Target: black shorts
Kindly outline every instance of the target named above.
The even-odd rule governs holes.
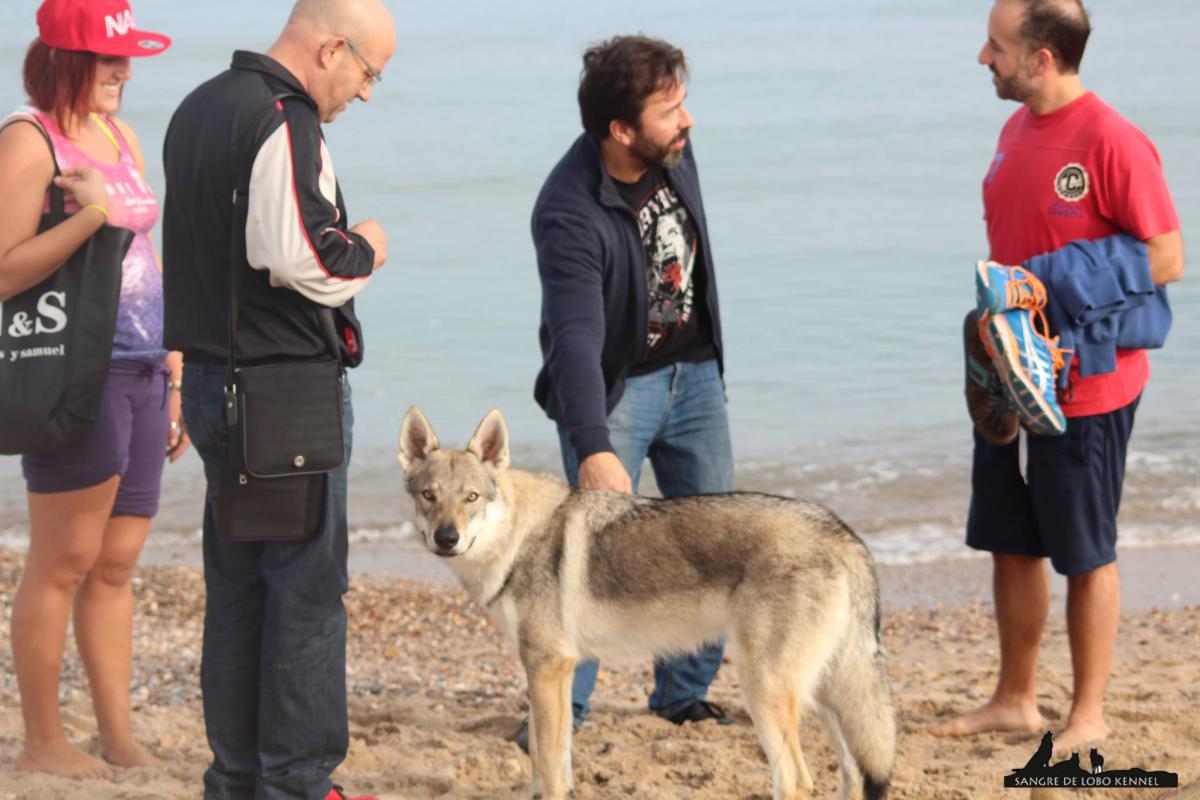
[[[1117,518],[1125,470],[1126,453],[1140,396],[1127,406],[1105,414],[1069,418],[1066,433],[1060,436],[1028,435],[1027,483],[1019,474],[1017,441],[1002,447],[991,446],[976,433],[972,470],[972,496],[965,539],[970,547],[994,553],[1049,557],[1055,570],[1064,575],[1084,575],[1116,559]]]

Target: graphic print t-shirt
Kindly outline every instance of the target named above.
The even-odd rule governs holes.
[[[648,308],[647,331],[647,358],[629,371],[631,375],[645,374],[679,361],[696,362],[716,357],[704,305],[705,289],[699,254],[700,243],[696,227],[686,208],[669,184],[661,168],[650,168],[637,183],[630,184],[615,182],[619,193],[636,216],[647,261],[646,270]]]

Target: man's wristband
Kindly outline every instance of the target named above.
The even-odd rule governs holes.
[[[182,380],[167,380],[167,386],[168,390],[181,391],[183,385]]]

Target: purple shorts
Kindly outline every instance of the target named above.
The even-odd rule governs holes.
[[[115,360],[111,363],[96,422],[91,432],[79,443],[51,453],[23,456],[22,465],[29,492],[38,494],[72,491],[98,485],[115,475],[122,476],[111,514],[152,517],[158,509],[161,477],[164,468],[168,429],[166,370],[162,364]]]

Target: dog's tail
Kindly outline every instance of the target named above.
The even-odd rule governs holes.
[[[896,728],[895,709],[886,671],[886,655],[880,642],[878,587],[870,568],[856,577],[852,605],[851,629],[847,633],[843,649],[836,655],[823,677],[818,697],[822,719],[836,751],[843,777],[843,797],[877,800],[886,796],[894,767]]]

